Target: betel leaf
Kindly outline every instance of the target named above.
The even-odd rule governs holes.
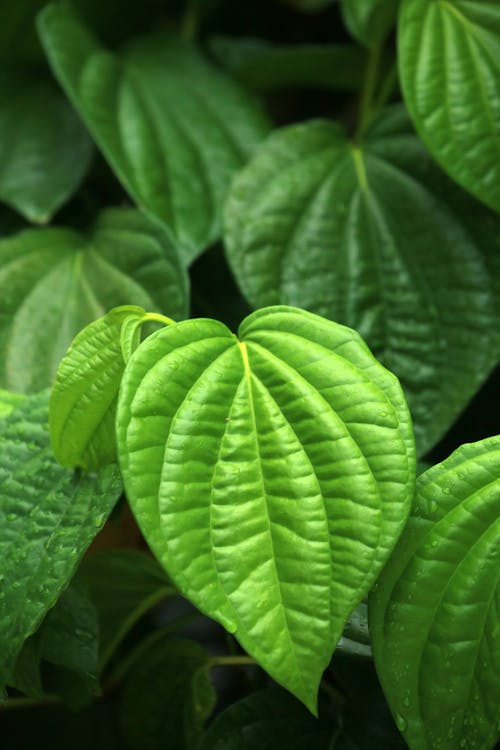
[[[61,468],[52,457],[47,427],[48,415],[48,393],[43,393],[26,399],[0,423],[0,689],[5,685],[23,643],[37,628],[45,615],[68,584],[83,554],[104,523],[121,492],[121,486],[116,468],[112,466],[96,475],[80,476]]]
[[[216,697],[209,675],[210,657],[202,647],[192,640],[174,639],[157,643],[146,651],[130,671],[124,686],[120,711],[120,720],[125,746],[131,750],[162,750],[166,747],[174,747],[178,750],[190,750],[195,747],[205,721],[211,713],[215,705]]]
[[[257,91],[265,92],[291,88],[331,89],[336,90],[357,90],[363,82],[367,56],[354,44],[331,44],[275,45],[265,39],[216,36],[209,40],[209,47],[216,60],[246,85]]]
[[[350,33],[363,44],[369,47],[373,47],[381,43],[385,38],[396,20],[400,0],[341,0],[340,6],[343,19]]]
[[[159,224],[130,209],[108,209],[102,213],[88,235],[61,228],[28,230],[0,242],[0,384],[14,391],[29,392],[38,390],[52,383],[59,362],[75,334],[87,324],[115,306],[130,303],[150,309],[166,308],[175,317],[186,316],[188,308],[187,276],[166,232]]]
[[[135,349],[140,343],[140,323],[146,314],[142,307],[128,305],[115,308],[83,329],[75,338],[59,365],[50,401],[49,419],[52,449],[59,463],[70,468],[77,466],[93,469],[116,461],[115,417],[118,392],[126,361],[122,349],[122,329],[125,323],[129,323],[126,343],[127,351]]]
[[[39,223],[45,223],[79,186],[89,166],[93,150],[92,142],[76,114],[52,80],[44,73],[28,70],[5,68],[0,73],[0,200],[19,212],[28,220]]]
[[[492,208],[500,212],[500,101],[498,95],[500,84],[500,6],[496,0],[404,0],[401,10],[398,29],[400,76],[406,103],[420,135],[432,154],[453,179]]]
[[[255,312],[240,324],[238,340],[222,323],[205,319],[189,320],[154,333],[137,349],[124,372],[117,413],[118,452],[129,501],[149,545],[182,593],[204,612],[223,624],[275,679],[297,695],[315,712],[317,686],[349,614],[369,589],[404,525],[413,490],[414,450],[410,419],[398,381],[377,362],[356,332],[296,308],[278,307]]]
[[[99,620],[99,658],[100,672],[104,668],[130,629],[149,609],[166,597],[174,595],[176,591],[157,562],[148,555],[134,550],[110,550],[92,554],[84,560],[77,574],[77,581],[82,583],[87,587],[91,599],[97,608]]]
[[[411,750],[459,750],[463,749],[490,750],[500,738],[499,712],[500,694],[500,437],[462,446],[442,463],[429,470],[418,479],[415,503],[408,524],[373,593],[370,604],[370,629],[377,668],[383,688],[399,727]]]
[[[180,243],[185,260],[189,261],[220,237],[220,213],[230,180],[246,160],[268,129],[267,120],[254,100],[237,84],[216,69],[189,43],[165,34],[146,37],[129,44],[121,55],[112,54],[101,47],[80,22],[69,5],[51,5],[39,15],[39,29],[46,52],[55,73],[118,177],[134,200],[164,221]]]
[[[320,120],[285,128],[272,135],[233,183],[226,211],[226,243],[228,257],[241,289],[254,307],[278,303],[295,304],[358,329],[378,358],[400,378],[411,408],[419,453],[423,454],[443,435],[498,361],[500,342],[490,274],[482,256],[483,236],[470,233],[470,221],[463,218],[463,207],[456,211],[447,201],[447,194],[433,188],[433,175],[441,175],[406,122],[404,111],[398,108],[383,113],[362,145],[351,144],[340,125]]]

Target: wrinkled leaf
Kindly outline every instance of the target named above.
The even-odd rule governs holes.
[[[132,750],[162,750],[166,747],[172,747],[178,750],[189,750],[195,746],[204,723],[214,708],[216,697],[211,683],[209,671],[210,659],[205,650],[194,641],[176,639],[157,643],[142,655],[140,661],[130,671],[124,687],[120,714],[122,731],[126,747]]]
[[[172,36],[161,34],[141,39],[129,45],[120,57],[101,47],[81,23],[68,5],[51,5],[38,17],[42,42],[55,73],[121,182],[135,200],[166,223],[180,243],[185,260],[190,261],[220,236],[220,213],[230,180],[247,159],[268,128],[266,119],[254,100],[240,87],[209,64],[193,46]]]
[[[500,99],[498,95],[500,87],[500,6],[497,0],[404,0],[399,20],[398,43],[400,58],[400,76],[406,103],[420,135],[432,154],[453,179],[489,206],[500,212]]]
[[[298,305],[358,329],[380,360],[400,377],[413,416],[419,454],[424,454],[446,431],[498,361],[500,342],[491,280],[483,256],[482,233],[472,234],[462,206],[457,212],[439,189],[440,174],[408,125],[404,112],[397,107],[381,115],[361,147],[352,145],[337,124],[320,120],[282,129],[271,136],[233,184],[226,211],[226,241],[228,257],[242,291],[255,307],[283,302]]]
[[[373,47],[382,42],[395,22],[400,0],[341,0],[341,10],[344,22],[352,35],[367,47]]]
[[[7,681],[23,642],[36,630],[44,616],[55,603],[72,576],[83,554],[104,523],[121,492],[121,486],[115,466],[95,475],[78,476],[60,467],[52,457],[47,427],[48,415],[48,394],[44,392],[25,401],[0,422],[0,688]]]
[[[176,252],[164,230],[159,224],[130,209],[109,209],[103,212],[87,236],[73,230],[57,228],[30,230],[0,241],[0,383],[14,391],[33,392],[51,384],[60,361],[75,334],[88,323],[104,314],[110,307],[131,303],[150,309],[167,309],[174,316],[185,317],[188,307],[187,278]]]
[[[52,216],[78,188],[89,166],[93,150],[92,143],[76,114],[52,80],[44,73],[6,68],[0,72],[0,199],[32,222],[46,223]]]
[[[129,500],[148,543],[182,593],[206,613],[223,624],[276,680],[290,689],[314,711],[318,683],[350,613],[368,591],[403,526],[411,499],[414,473],[414,447],[408,412],[397,380],[376,361],[356,332],[297,309],[281,307],[262,310],[245,319],[239,329],[240,341],[220,322],[202,319],[187,321],[154,333],[140,346],[124,372],[117,413],[118,451]]]
[[[210,40],[210,49],[217,61],[245,84],[255,90],[263,92],[291,88],[331,89],[336,90],[355,90],[362,84],[366,65],[366,56],[357,46],[348,44],[328,45],[310,44],[282,46],[275,45],[263,39],[251,38],[238,38],[217,36]]]
[[[156,561],[144,553],[131,550],[111,550],[93,554],[84,560],[77,574],[77,580],[85,584],[98,611],[100,636],[99,643],[99,662],[101,672],[132,626],[153,606],[166,597],[175,594],[175,590]]]
[[[407,526],[374,591],[370,605],[370,629],[378,673],[398,726],[411,750],[473,750],[490,750],[499,739],[500,669],[500,441],[498,437],[462,446],[445,461],[418,478],[415,503]]]
[[[50,401],[49,418],[52,449],[58,462],[69,468],[80,466],[90,470],[116,461],[115,417],[118,391],[125,365],[122,347],[122,329],[125,322],[131,320],[134,326],[126,346],[131,349],[137,347],[140,340],[140,332],[136,324],[145,316],[144,308],[129,305],[116,308],[89,325],[75,337],[59,366]]]

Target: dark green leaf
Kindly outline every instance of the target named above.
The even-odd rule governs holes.
[[[8,680],[23,642],[36,630],[44,616],[55,603],[71,578],[84,552],[103,525],[121,492],[121,487],[115,466],[96,475],[76,476],[59,466],[52,457],[47,427],[48,413],[48,392],[27,399],[0,423],[0,688]]]
[[[196,642],[177,639],[158,643],[148,650],[130,672],[124,687],[121,708],[121,725],[126,747],[132,750],[163,750],[166,746],[178,750],[190,750],[197,743],[204,723],[213,710],[216,699],[209,673],[210,657]]]
[[[383,688],[399,727],[412,750],[463,750],[490,750],[500,737],[499,713],[500,699],[500,582],[499,574],[500,528],[500,441],[498,437],[462,446],[445,461],[426,472],[418,479],[415,503],[407,528],[374,591],[370,605],[370,627],[375,659]]]
[[[203,319],[187,321],[154,333],[140,346],[124,372],[117,413],[118,449],[129,500],[148,543],[177,586],[199,608],[223,624],[276,680],[296,694],[314,711],[318,684],[350,613],[368,591],[404,524],[413,492],[414,448],[409,415],[397,380],[376,361],[356,332],[295,308],[279,307],[262,310],[245,319],[239,329],[240,341],[221,323]]]
[[[493,283],[482,256],[484,239],[480,231],[473,235],[463,207],[456,211],[439,189],[440,173],[410,129],[404,112],[397,107],[383,114],[361,147],[350,142],[338,124],[320,120],[276,131],[234,182],[227,206],[226,237],[228,256],[241,289],[255,307],[277,303],[296,304],[358,329],[376,354],[400,378],[410,404],[420,454],[424,453],[442,436],[499,360],[499,324],[492,291]],[[496,232],[500,233],[500,220],[496,220]]]
[[[344,21],[350,33],[363,44],[369,47],[374,47],[383,41],[394,24],[396,19],[400,0],[341,0],[341,10]]]
[[[245,84],[257,91],[267,92],[279,89],[296,88],[330,89],[339,90],[355,90],[362,84],[366,63],[366,54],[356,46],[344,44],[334,45],[305,44],[301,45],[279,46],[262,39],[248,38],[215,37],[210,40],[210,50],[218,61]]]
[[[79,21],[69,5],[50,5],[38,18],[41,38],[54,71],[120,180],[133,198],[142,206],[166,222],[180,243],[185,260],[190,261],[220,236],[220,212],[231,177],[244,163],[268,129],[267,121],[253,99],[235,83],[214,68],[188,43],[164,34],[145,38],[129,45],[121,57],[102,48]]]
[[[500,212],[500,99],[498,95],[500,87],[500,5],[497,0],[404,0],[401,10],[398,32],[401,82],[407,105],[419,133],[432,154],[452,178],[492,208]]]
[[[162,569],[153,559],[146,554],[130,550],[112,550],[93,554],[84,560],[77,574],[77,580],[85,584],[98,611],[100,636],[100,649],[99,662],[101,671],[133,625],[153,606],[166,597],[176,593]]]
[[[2,145],[0,160],[0,199],[31,221],[45,224],[56,211],[72,194],[78,187],[88,168],[92,154],[92,142],[73,110],[56,86],[45,74],[7,69],[0,72],[0,141]]]
[[[25,392],[36,391],[52,383],[59,362],[76,333],[88,323],[104,314],[110,307],[130,303],[154,310],[164,308],[177,317],[185,317],[188,307],[187,278],[176,252],[165,231],[159,224],[130,209],[109,209],[102,213],[92,230],[87,236],[68,229],[52,229],[29,230],[0,241],[0,382],[12,390]]]
[[[41,680],[38,631],[34,635],[27,639],[24,644],[17,657],[14,668],[8,681],[10,687],[12,687],[29,697],[36,698],[41,698],[44,693]]]

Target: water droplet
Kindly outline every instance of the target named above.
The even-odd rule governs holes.
[[[407,726],[407,722],[406,720],[401,714],[397,713],[395,718],[396,720],[396,725],[397,727],[400,732],[404,732],[406,730]]]
[[[409,707],[410,705],[410,699],[408,694],[406,694],[403,701],[405,707]]]

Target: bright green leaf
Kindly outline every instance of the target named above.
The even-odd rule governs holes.
[[[216,36],[210,40],[210,49],[217,61],[245,84],[255,90],[265,92],[282,89],[301,88],[344,90],[356,90],[363,81],[366,64],[366,54],[356,46],[347,44],[329,45],[312,44],[281,46],[275,45],[263,39]]]
[[[0,160],[0,199],[32,222],[46,223],[61,205],[75,192],[88,169],[93,150],[91,141],[77,116],[55,84],[47,75],[34,72],[4,69],[0,74],[0,141],[2,145]]]
[[[267,121],[254,100],[239,86],[213,67],[188,43],[164,34],[144,38],[133,43],[119,56],[103,49],[79,21],[69,5],[50,5],[39,17],[40,34],[51,64],[58,78],[118,177],[134,200],[164,221],[179,241],[186,261],[191,260],[220,236],[220,213],[229,183],[235,171],[241,167],[268,129]]]
[[[124,372],[117,413],[118,450],[129,500],[148,543],[182,593],[206,613],[223,624],[276,680],[290,689],[314,711],[318,684],[349,614],[370,588],[402,529],[412,495],[415,468],[413,438],[407,409],[398,381],[376,361],[356,332],[301,310],[279,306],[254,313],[240,325],[239,340],[221,323],[204,319],[186,321],[154,333],[140,346]]]
[[[61,468],[52,457],[47,427],[48,415],[48,393],[44,392],[25,401],[0,422],[0,688],[7,681],[23,642],[34,632],[49,609],[53,606],[73,575],[81,557],[104,523],[120,494],[121,487],[115,466],[98,474],[79,477]]]
[[[30,230],[0,241],[0,383],[14,391],[33,392],[51,384],[60,361],[75,334],[87,324],[115,306],[130,303],[150,309],[167,309],[174,317],[185,317],[188,309],[187,277],[175,250],[162,227],[134,210],[116,209],[103,212],[88,236],[72,230],[57,228]]]
[[[400,377],[412,412],[419,452],[423,454],[443,435],[498,361],[500,343],[490,275],[484,262],[481,232],[473,236],[462,209],[455,212],[445,193],[432,189],[440,174],[409,127],[403,110],[396,108],[383,114],[361,147],[350,142],[338,124],[320,120],[286,128],[273,134],[234,182],[227,206],[226,241],[229,260],[243,293],[255,307],[277,303],[296,304],[357,329],[383,363]]]
[[[489,206],[500,211],[500,51],[500,4],[494,0],[404,0],[400,13],[398,33],[401,84],[408,108],[420,135],[432,154],[452,178]]]
[[[51,396],[49,415],[51,442],[54,454],[59,463],[69,468],[80,466],[90,470],[116,461],[115,417],[118,392],[125,364],[122,348],[122,327],[126,321],[132,321],[133,329],[127,328],[130,335],[126,343],[128,349],[136,348],[140,341],[140,331],[136,324],[146,315],[143,308],[129,305],[115,308],[101,318],[90,324],[77,335],[60,363]]]
[[[0,419],[5,417],[13,411],[15,407],[21,404],[25,397],[24,395],[7,391],[0,388]]]
[[[445,461],[429,470],[418,479],[415,503],[408,525],[373,593],[370,608],[370,628],[375,659],[383,688],[399,727],[412,750],[490,750],[500,738],[499,714],[500,696],[500,441],[498,437],[462,446]]]
[[[204,723],[214,708],[216,699],[209,672],[210,658],[203,648],[193,641],[176,639],[156,644],[143,654],[140,661],[130,671],[123,690],[120,717],[125,746],[131,750],[163,750],[166,746],[178,750],[191,750],[199,738]]]
[[[395,22],[400,0],[341,0],[341,10],[344,21],[350,33],[363,44],[369,47],[375,46],[383,41]]]
[[[101,672],[132,626],[153,606],[166,597],[177,593],[155,560],[143,553],[131,550],[111,550],[93,554],[84,560],[77,574],[77,580],[85,584],[89,591],[90,596],[97,608],[99,617],[100,645],[99,663]]]

